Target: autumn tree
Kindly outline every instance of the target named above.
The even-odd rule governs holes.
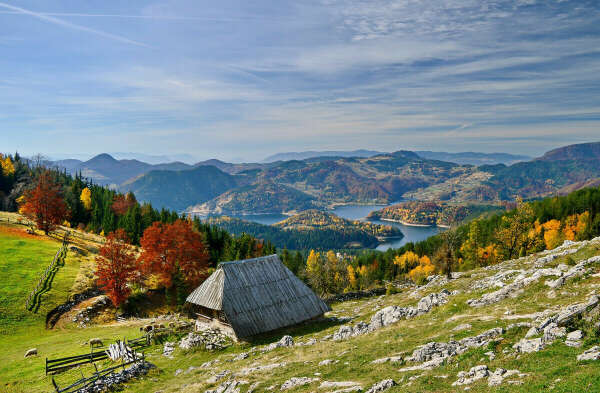
[[[326,294],[327,288],[325,266],[324,259],[321,253],[311,250],[307,259],[306,268],[306,276],[311,286],[314,290],[320,294]]]
[[[138,259],[138,264],[143,272],[154,275],[158,278],[160,284],[170,290],[176,290],[178,298],[188,289],[199,284],[202,278],[206,276],[208,267],[209,255],[202,234],[193,230],[190,221],[178,220],[171,224],[156,222],[145,230],[140,242],[143,251]],[[182,287],[174,288],[177,282],[183,283]]]
[[[116,307],[120,306],[127,298],[130,292],[128,284],[134,276],[136,270],[135,257],[130,245],[127,244],[128,240],[124,229],[119,229],[108,235],[104,244],[99,250],[99,256],[95,258],[97,266],[96,273],[98,277],[98,284],[106,293]]]
[[[113,202],[111,207],[113,211],[117,216],[121,216],[125,215],[130,208],[136,204],[136,199],[132,193],[129,193],[126,195],[119,194],[114,196]]]
[[[80,199],[83,205],[86,210],[91,210],[92,206],[91,191],[88,187],[85,187],[81,192]]]
[[[519,198],[517,201],[517,208],[510,214],[505,214],[502,218],[502,226],[497,232],[497,238],[503,254],[506,259],[511,259],[519,255],[522,248],[527,246],[528,240],[528,232],[534,220],[534,213],[530,204],[524,202]]]
[[[449,277],[450,277],[450,273],[456,269],[456,265],[458,261],[457,251],[460,241],[456,231],[451,229],[444,232],[440,235],[442,242],[440,246],[434,255],[433,259],[433,263],[437,271]]]
[[[49,171],[45,171],[40,174],[37,180],[35,187],[29,190],[24,193],[20,210],[24,214],[33,220],[41,231],[47,234],[53,230],[67,218],[67,207],[63,198],[60,185],[54,181]]]

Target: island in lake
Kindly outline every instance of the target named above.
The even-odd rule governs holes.
[[[469,218],[475,217],[484,213],[501,209],[501,207],[492,205],[458,204],[452,204],[444,202],[418,201],[406,201],[371,212],[366,219],[371,220],[377,220],[399,222],[405,225],[418,226],[433,226],[448,227],[459,223]]]
[[[232,233],[237,234],[247,233],[261,239],[270,241],[278,247],[296,250],[307,249],[327,250],[332,249],[365,248],[375,248],[382,242],[392,238],[399,239],[403,237],[402,231],[394,226],[377,224],[363,221],[344,219],[332,213],[312,209],[300,213],[272,225],[266,225],[226,216],[206,218],[207,223],[218,226]]]

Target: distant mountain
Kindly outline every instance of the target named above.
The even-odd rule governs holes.
[[[261,162],[268,163],[279,161],[300,160],[317,157],[371,157],[382,153],[382,152],[366,150],[360,149],[361,150],[347,151],[315,151],[293,152],[277,153],[266,158]]]
[[[535,159],[538,161],[546,161],[569,160],[600,160],[600,142],[595,142],[589,143],[576,144],[558,148],[547,152],[541,157]]]
[[[224,172],[213,166],[202,166],[192,169],[179,171],[153,170],[122,186],[121,191],[133,191],[138,200],[149,202],[155,207],[159,208],[163,207],[180,211],[192,205],[210,200],[239,185],[237,179],[233,176]]]
[[[438,200],[443,200],[462,203],[466,201],[489,202],[512,200],[518,195],[524,198],[535,198],[558,194],[566,193],[595,184],[600,176],[600,142],[589,143],[565,146],[548,152],[541,157],[525,162],[519,162],[509,166],[503,164],[491,165],[485,165],[478,167],[478,171],[469,176],[417,190],[404,196],[408,198],[433,201]]]
[[[116,188],[123,183],[139,176],[152,170],[182,170],[194,168],[193,166],[180,162],[173,162],[154,165],[133,159],[126,159],[118,160],[108,154],[104,153],[94,157],[87,161],[82,161],[73,159],[69,159],[49,162],[48,165],[66,169],[70,174],[79,173],[99,184],[104,185],[111,185]]]
[[[451,162],[462,165],[477,165],[475,166],[501,164],[509,165],[523,161],[527,161],[531,159],[531,157],[523,155],[516,155],[505,153],[491,153],[469,152],[451,153],[445,152],[423,151],[416,151],[414,152],[423,158]]]
[[[225,172],[232,174],[240,173],[240,172],[257,169],[264,167],[264,164],[252,163],[243,163],[237,164],[225,162],[217,159],[211,159],[203,161],[194,164],[195,167],[202,166],[211,165],[216,167]]]

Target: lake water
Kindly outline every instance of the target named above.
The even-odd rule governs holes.
[[[398,248],[409,242],[415,242],[423,240],[440,232],[444,228],[434,227],[423,227],[409,226],[399,223],[384,221],[377,221],[370,221],[377,224],[390,225],[399,228],[405,236],[401,239],[393,239],[387,242],[378,245],[377,250],[384,251],[390,248]],[[352,220],[364,220],[369,213],[376,210],[382,209],[385,205],[347,205],[337,207],[331,211],[342,218]],[[289,217],[281,214],[260,214],[258,215],[251,215],[237,216],[238,218],[263,224],[270,225],[283,220]]]

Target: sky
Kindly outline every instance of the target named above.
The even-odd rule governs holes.
[[[185,155],[199,159],[217,158],[233,161],[255,161],[283,151],[372,149],[381,151],[410,150],[505,152],[535,156],[562,145],[600,140],[600,3],[596,0],[285,0],[221,1],[187,0],[135,1],[64,0],[59,2],[0,0],[0,151],[78,157],[113,151],[163,155]]]

